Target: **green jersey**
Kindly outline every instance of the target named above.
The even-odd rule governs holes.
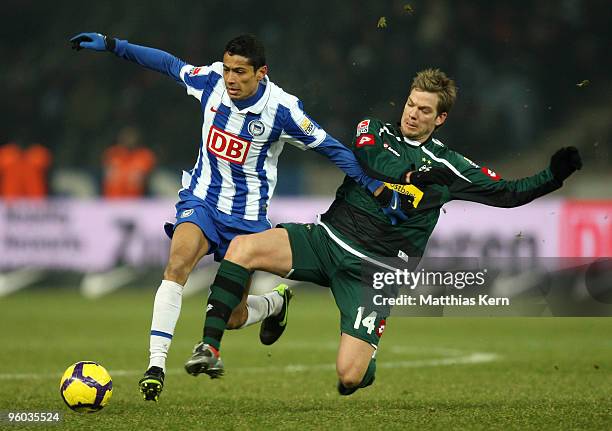
[[[479,166],[466,157],[450,149],[437,139],[431,137],[424,143],[413,141],[403,136],[399,128],[373,118],[366,118],[358,124],[356,134],[351,144],[351,148],[365,172],[372,177],[385,182],[386,186],[408,196],[411,204],[407,220],[396,225],[392,225],[374,198],[347,176],[337,191],[335,200],[327,212],[321,216],[321,221],[331,234],[359,253],[375,257],[395,257],[407,261],[409,257],[419,257],[423,255],[427,243],[437,222],[442,205],[452,200],[463,200],[477,202],[492,206],[509,208],[522,205],[561,187],[561,183],[555,180],[548,168],[530,177],[514,180],[505,180],[488,168]],[[455,174],[455,181],[450,185],[433,185],[421,188],[405,184],[406,173],[412,171],[426,171],[433,167],[445,167]]]

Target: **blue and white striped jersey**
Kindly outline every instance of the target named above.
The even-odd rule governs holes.
[[[209,66],[197,67],[186,65],[180,70],[180,77],[186,85],[188,94],[192,95],[200,101],[203,114],[202,139],[197,161],[191,172],[183,174],[183,187],[224,213],[234,215],[249,220],[261,220],[266,218],[267,209],[277,181],[277,161],[285,142],[303,149],[314,148],[326,139],[326,132],[305,114],[298,99],[282,90],[265,76],[263,82],[265,89],[263,95],[256,103],[242,110],[236,107],[228,95],[222,76],[223,64],[218,62]]]
[[[277,181],[277,163],[284,144],[289,143],[302,149],[313,149],[328,158],[353,179],[371,192],[377,189],[382,183],[365,175],[352,152],[328,134],[305,113],[299,99],[284,91],[269,80],[267,76],[262,80],[264,90],[262,96],[249,106],[239,110],[227,93],[223,78],[223,62],[217,62],[207,66],[195,67],[164,51],[129,43],[125,40],[116,39],[115,55],[170,76],[185,87],[188,93],[200,101],[203,117],[201,141],[197,161],[192,171],[183,173],[182,187],[221,212],[241,220],[254,221],[267,221],[267,209]]]

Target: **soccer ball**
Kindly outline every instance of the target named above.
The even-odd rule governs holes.
[[[74,364],[67,368],[61,379],[60,386],[60,391],[62,398],[68,407],[75,411],[83,413],[83,412],[92,413],[100,410],[107,405],[112,395],[112,378],[104,367],[95,362],[89,361],[82,361]]]

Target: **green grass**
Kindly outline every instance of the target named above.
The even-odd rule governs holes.
[[[159,403],[144,403],[137,390],[137,382],[147,363],[149,328],[153,291],[133,289],[93,301],[84,299],[70,290],[36,290],[0,299],[1,334],[0,338],[0,411],[63,411],[62,429],[359,429],[610,429],[612,425],[612,318],[390,318],[381,344],[376,384],[347,398],[336,395],[334,363],[339,334],[338,314],[331,297],[322,289],[314,293],[298,288],[287,333],[271,348],[259,344],[257,327],[226,333],[223,349],[227,375],[216,382],[205,377],[192,378],[181,369],[200,333],[204,297],[186,299],[169,358],[166,387]],[[66,367],[77,360],[97,360],[113,374],[114,392],[109,406],[99,413],[87,415],[70,412],[59,397],[59,378]],[[494,361],[479,363],[448,363],[478,353],[495,355]],[[47,428],[41,424],[31,429]]]

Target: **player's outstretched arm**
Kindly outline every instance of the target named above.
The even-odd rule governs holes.
[[[552,156],[549,167],[532,176],[515,180],[505,180],[488,168],[481,168],[474,165],[462,170],[461,174],[470,181],[458,177],[449,187],[450,200],[455,199],[473,201],[492,206],[509,208],[523,205],[560,188],[568,177],[576,171],[582,168],[582,161],[578,150],[574,147],[567,147],[559,150]]]
[[[98,33],[89,32],[77,34],[69,40],[72,45],[72,49],[79,51],[82,49],[88,49],[98,51],[109,51],[124,59],[132,61],[145,67],[170,76],[180,83],[184,85],[180,75],[181,70],[186,64],[184,61],[164,51],[152,48],[132,44],[125,40],[121,40]]]

